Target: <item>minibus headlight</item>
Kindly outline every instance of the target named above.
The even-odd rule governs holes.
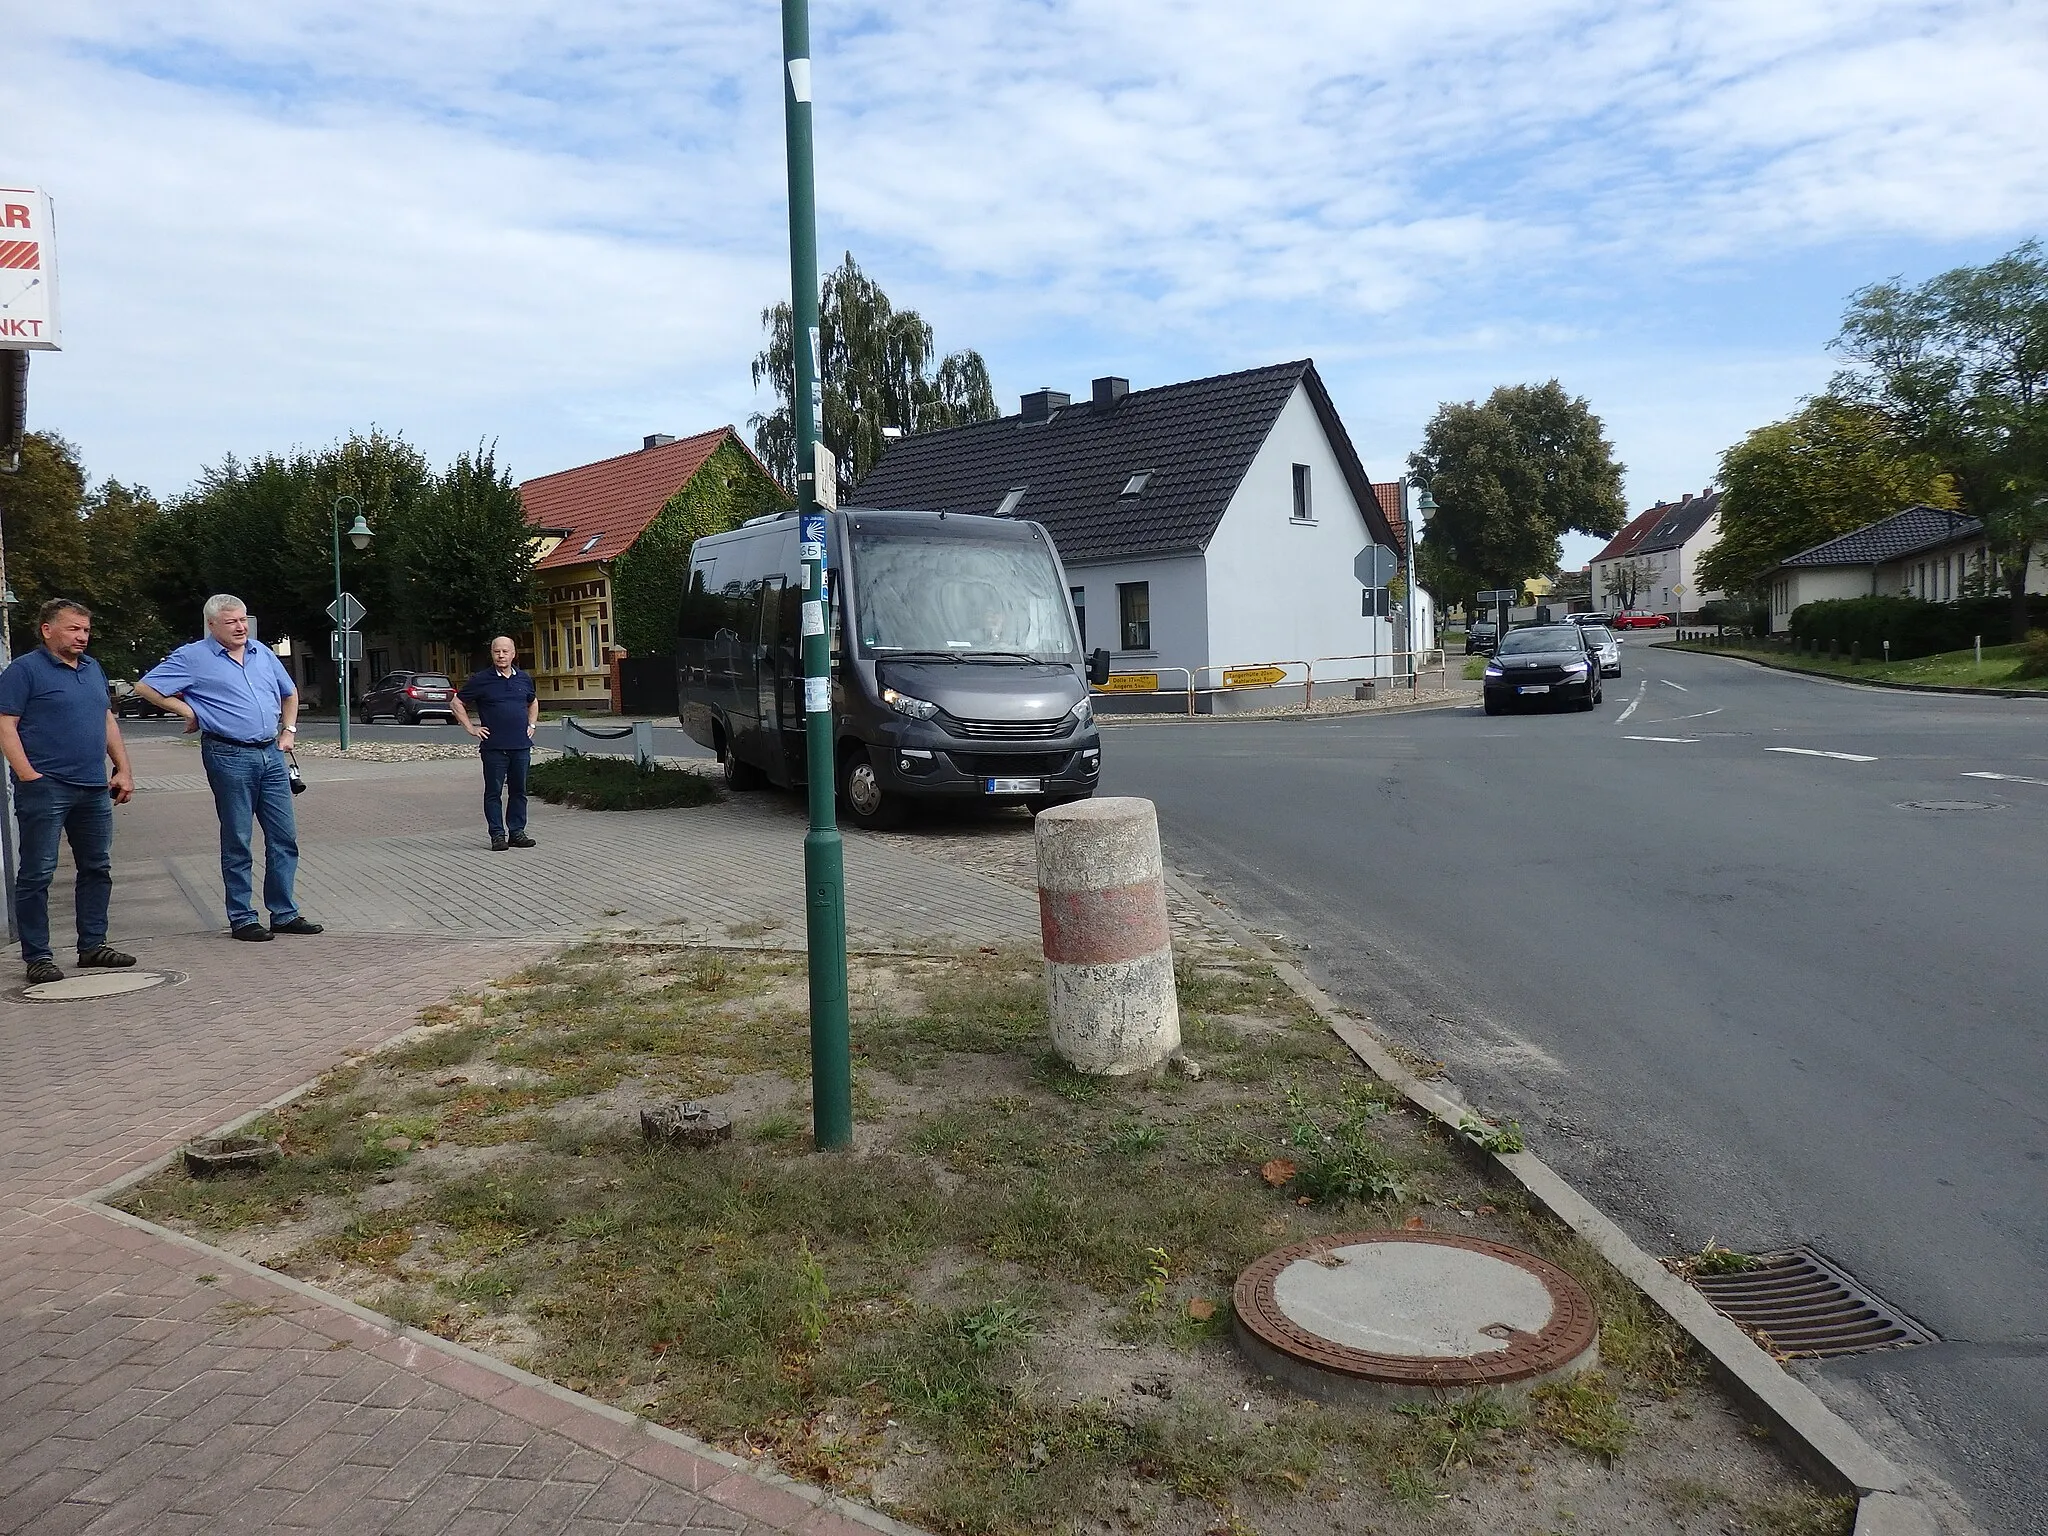
[[[1085,725],[1092,720],[1092,707],[1089,698],[1083,697],[1068,712],[1077,723]]]
[[[892,688],[884,688],[881,695],[883,702],[899,713],[914,719],[929,719],[938,712],[938,706],[934,703],[902,693]]]

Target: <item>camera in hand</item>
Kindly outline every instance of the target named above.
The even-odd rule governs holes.
[[[287,769],[290,792],[295,795],[305,792],[307,786],[294,754],[287,753]]]

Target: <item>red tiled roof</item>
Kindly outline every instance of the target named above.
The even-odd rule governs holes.
[[[1405,553],[1408,533],[1402,501],[1402,485],[1397,482],[1370,482],[1373,492],[1393,534],[1395,550]]]
[[[685,486],[726,439],[740,440],[730,425],[707,432],[526,481],[518,487],[528,523],[538,528],[568,531],[560,544],[536,564],[542,570],[617,558],[643,533],[671,495]]]
[[[1594,563],[1628,557],[1645,540],[1664,514],[1667,506],[1660,502],[1628,523],[1603,550],[1593,557]]]

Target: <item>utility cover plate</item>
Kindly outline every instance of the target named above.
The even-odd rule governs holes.
[[[90,969],[57,981],[24,987],[19,994],[26,1001],[53,1003],[88,1001],[132,993],[184,980],[183,974],[175,972],[127,969],[117,970]]]

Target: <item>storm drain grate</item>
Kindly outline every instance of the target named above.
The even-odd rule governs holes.
[[[1739,1273],[1694,1276],[1693,1282],[1718,1311],[1760,1338],[1776,1354],[1787,1357],[1830,1357],[1938,1342],[1937,1336],[1889,1306],[1819,1254],[1803,1246],[1786,1253],[1762,1256],[1755,1267]]]

